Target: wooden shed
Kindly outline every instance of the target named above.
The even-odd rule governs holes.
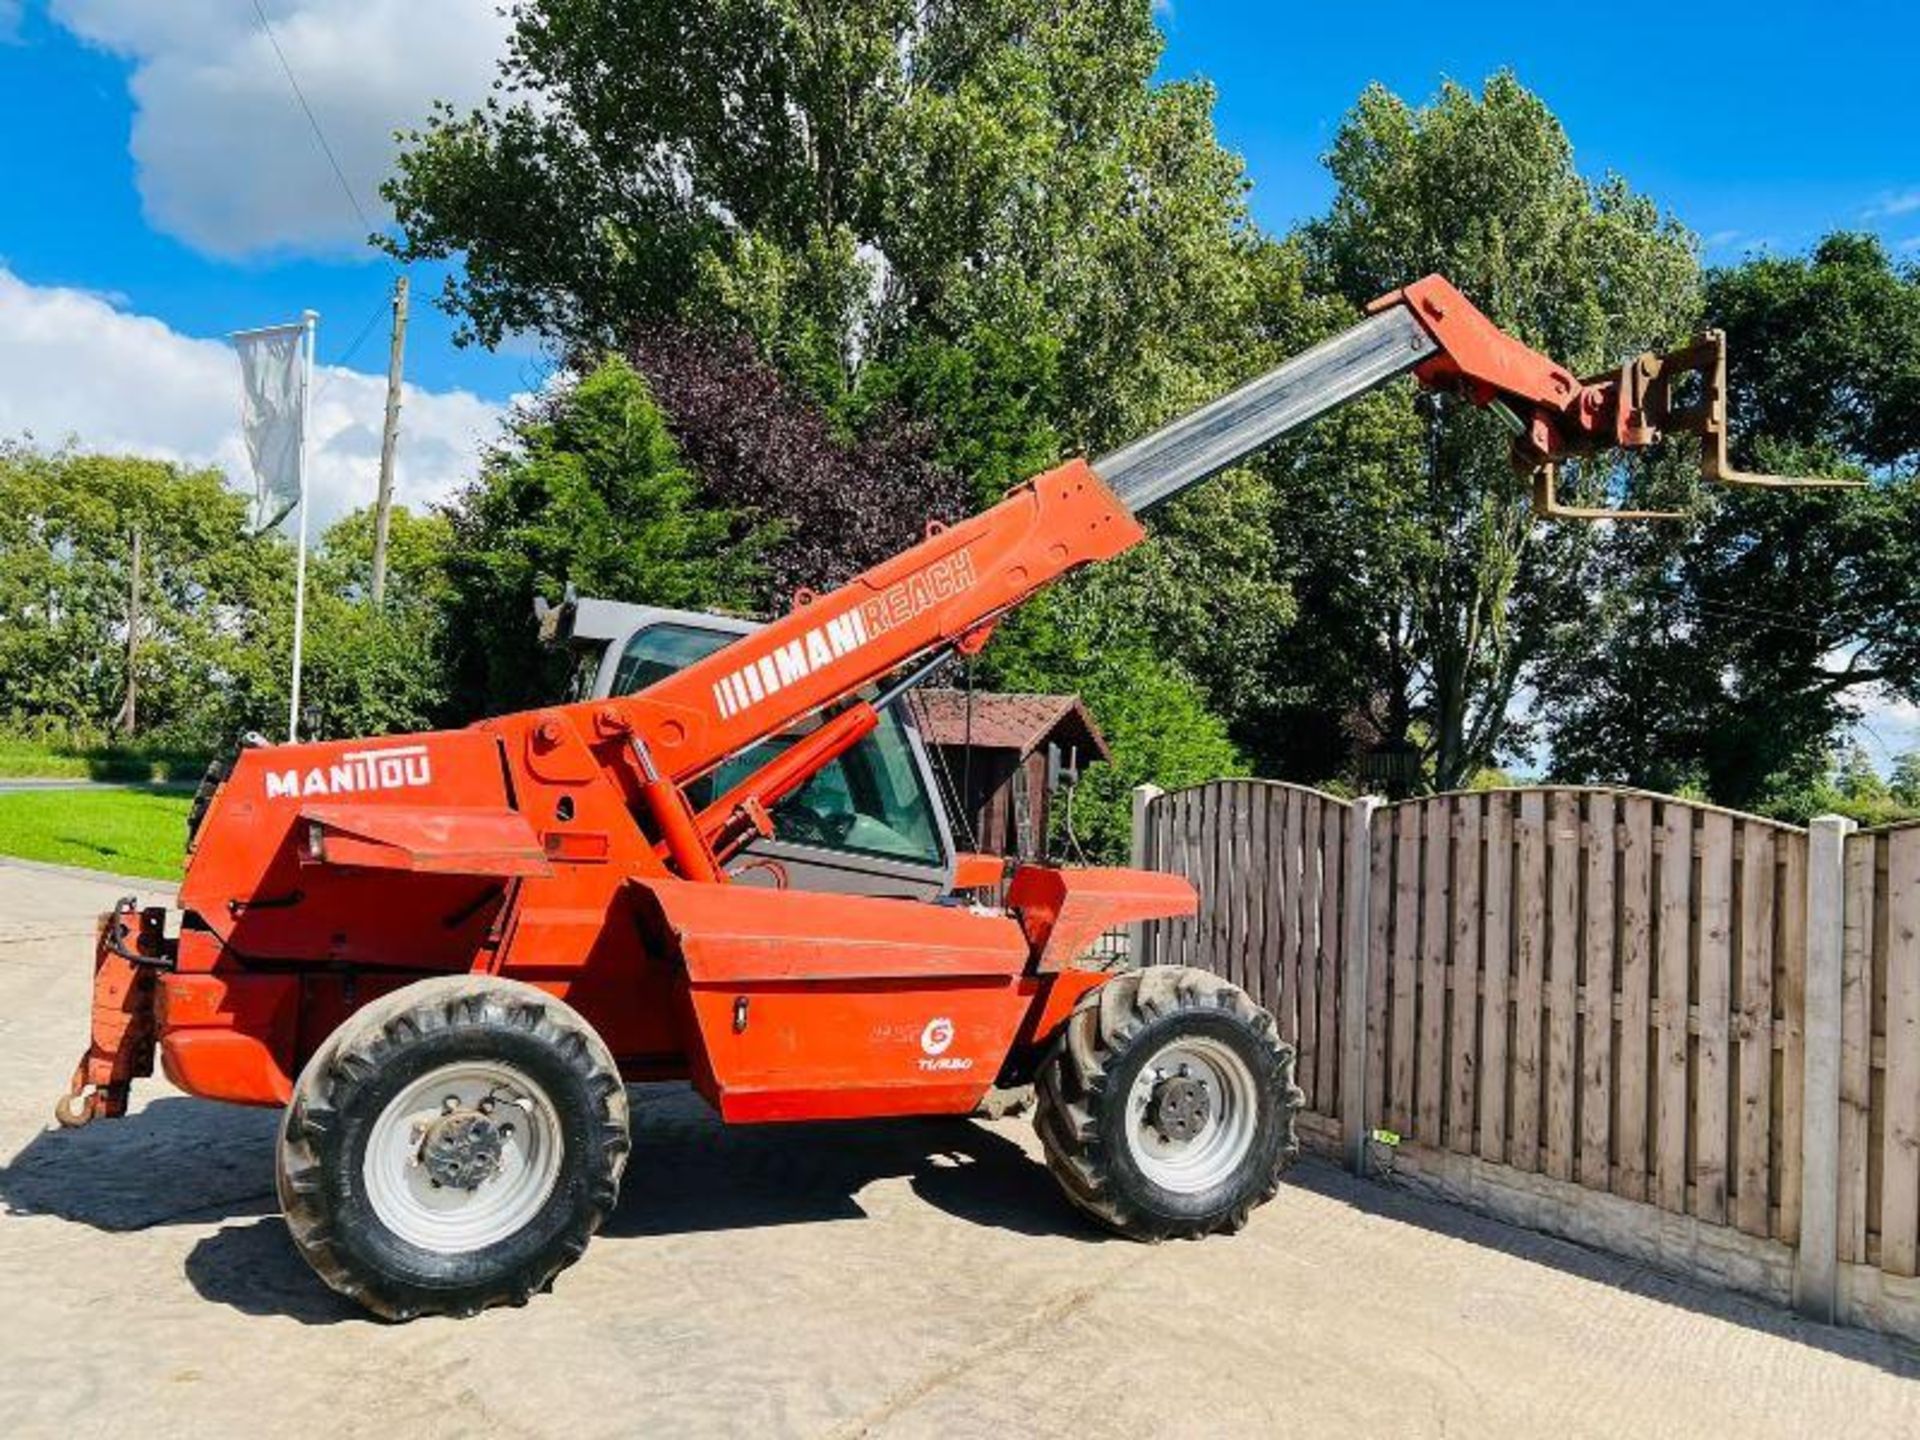
[[[1051,804],[1062,775],[1072,775],[1088,764],[1110,758],[1109,748],[1079,696],[973,692],[944,689],[922,689],[910,696],[915,721],[972,826],[973,835],[956,834],[957,841],[986,853],[1033,859],[1045,855]],[[956,830],[964,829],[956,815]]]

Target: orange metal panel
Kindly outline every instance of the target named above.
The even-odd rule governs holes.
[[[1007,917],[959,907],[865,897],[711,886],[665,879],[635,882],[645,928],[658,951],[683,965],[700,1054],[693,1067],[696,1083],[727,1119],[741,1121],[969,1111],[996,1076],[1028,1011],[1032,989],[1019,983],[1029,950],[1021,928]]]
[[[633,882],[658,936],[679,956],[695,986],[757,982],[880,979],[1011,978],[1025,967],[1028,946],[1019,925],[1006,917],[962,908],[894,899],[700,884],[665,878]]]
[[[1036,971],[1061,971],[1107,929],[1130,921],[1195,915],[1198,897],[1192,884],[1184,877],[1158,872],[1117,868],[1064,870],[1038,866],[1022,866],[1017,869],[1007,895],[1007,905],[1019,914],[1034,949]]]
[[[969,1112],[995,1078],[1027,1009],[1027,999],[1008,976],[957,981],[891,981],[694,987],[691,996],[713,1089],[708,1097],[727,1121],[764,1121]]]
[[[310,864],[423,873],[510,877],[552,875],[540,837],[521,813],[502,807],[461,807],[314,803],[301,806],[300,817],[307,827],[301,846],[301,860]]]
[[[497,877],[413,872],[402,879],[388,873],[304,864],[301,857],[301,812],[307,806],[341,804],[356,810],[395,807],[501,811],[509,804],[499,742],[476,730],[431,733],[374,741],[344,741],[242,750],[204,820],[177,902],[247,959],[403,963],[425,969],[466,967],[497,912],[486,900],[503,887]]]
[[[242,973],[229,977],[212,974],[166,974],[161,977],[157,999],[163,1069],[172,1082],[192,1095],[249,1104],[284,1104],[290,1096],[300,993],[299,977],[281,974]]]

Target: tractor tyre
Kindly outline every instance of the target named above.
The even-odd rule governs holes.
[[[523,1304],[577,1258],[615,1204],[629,1149],[628,1100],[615,1061],[596,1033],[569,1005],[533,987],[509,980],[463,975],[419,981],[373,1001],[340,1026],[305,1065],[286,1111],[277,1152],[278,1195],[295,1245],[324,1282],[385,1319],[400,1321],[427,1314],[471,1315],[499,1303]]]
[[[1238,1231],[1254,1209],[1275,1195],[1283,1172],[1299,1150],[1293,1121],[1305,1098],[1294,1083],[1294,1050],[1279,1039],[1273,1017],[1233,984],[1196,968],[1157,966],[1118,976],[1082,998],[1037,1073],[1035,1124],[1049,1167],[1070,1199],[1099,1222],[1131,1238],[1152,1241]]]

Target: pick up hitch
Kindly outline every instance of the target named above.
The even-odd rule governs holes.
[[[155,997],[157,972],[173,967],[164,938],[165,910],[156,907],[141,911],[133,897],[124,898],[100,918],[96,942],[90,1043],[74,1072],[68,1091],[54,1106],[55,1119],[66,1128],[79,1128],[98,1118],[124,1116],[133,1079],[152,1074],[156,1033]]]

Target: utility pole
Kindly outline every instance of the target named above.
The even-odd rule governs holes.
[[[407,322],[409,283],[408,277],[403,271],[395,282],[387,391],[376,509],[371,588],[372,601],[377,609],[383,602],[393,482],[393,471],[401,398],[405,330]]]
[[[137,725],[137,668],[142,572],[142,531],[137,527],[132,531],[125,667],[125,692],[122,706],[115,722],[115,728],[125,736],[133,736]]]

